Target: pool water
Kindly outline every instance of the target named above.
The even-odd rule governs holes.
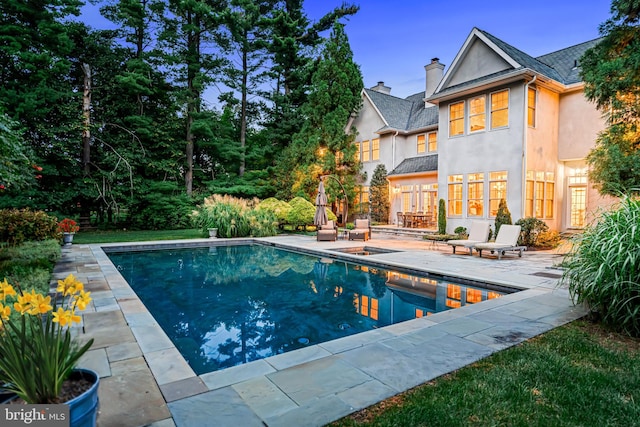
[[[329,258],[322,258],[256,244],[144,251],[110,252],[108,256],[195,372],[199,375],[335,339],[488,299],[499,297],[502,292],[426,277],[420,277]]]

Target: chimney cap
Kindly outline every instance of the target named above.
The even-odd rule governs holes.
[[[437,57],[435,57],[431,59],[432,64],[433,63],[435,63],[439,62],[439,58]]]

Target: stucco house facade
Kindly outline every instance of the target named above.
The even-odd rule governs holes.
[[[583,84],[579,75],[579,60],[584,51],[595,44],[594,40],[534,58],[484,31],[474,27],[448,69],[435,58],[425,67],[425,91],[403,99],[392,96],[383,82],[362,92],[363,108],[349,123],[357,129],[359,154],[368,183],[377,164],[384,164],[388,173],[391,209],[389,224],[397,224],[397,212],[425,212],[436,218],[439,198],[445,200],[447,211],[447,229],[450,233],[458,226],[468,227],[472,220],[494,222],[500,200],[505,199],[514,221],[521,218],[534,217],[544,220],[551,230],[564,231],[582,228],[598,207],[610,204],[612,200],[601,196],[588,182],[585,158],[605,124],[602,114],[583,95]],[[359,201],[365,201],[369,186],[365,182]]]

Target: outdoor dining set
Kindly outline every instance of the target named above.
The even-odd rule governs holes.
[[[398,226],[410,228],[430,228],[436,225],[435,224],[434,218],[432,212],[426,211],[428,212],[397,212],[397,222]]]

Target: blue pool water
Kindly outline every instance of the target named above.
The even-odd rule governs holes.
[[[419,277],[338,260],[308,255],[256,244],[167,250],[112,252],[107,254],[159,324],[198,375],[354,334],[488,299],[499,297],[502,292],[426,277]]]

